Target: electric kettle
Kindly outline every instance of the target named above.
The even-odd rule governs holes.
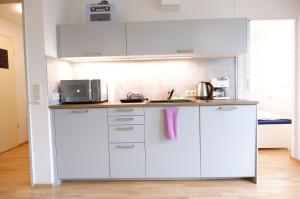
[[[201,82],[198,84],[197,93],[197,97],[195,98],[203,100],[208,100],[213,98],[213,87],[211,83],[207,82]]]

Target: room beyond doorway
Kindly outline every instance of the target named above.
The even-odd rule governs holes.
[[[295,20],[291,19],[286,19],[282,20],[254,20],[250,21],[250,95],[252,99],[259,101],[258,110],[258,119],[262,121],[268,121],[264,124],[258,125],[258,148],[287,148],[293,150],[294,124],[294,116],[295,108],[294,104],[295,94],[295,80],[294,76],[295,72],[295,33],[296,29]]]

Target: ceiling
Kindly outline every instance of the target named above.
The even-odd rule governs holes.
[[[17,25],[22,26],[22,14],[17,9],[18,5],[20,8],[21,4],[19,3],[14,3],[12,4],[0,4],[0,18],[2,18],[12,23]]]

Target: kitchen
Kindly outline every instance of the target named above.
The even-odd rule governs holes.
[[[36,184],[50,182],[56,184],[70,180],[74,181],[92,179],[104,180],[113,179],[150,179],[195,179],[193,180],[244,178],[257,182],[256,101],[240,100],[244,98],[247,85],[244,68],[247,62],[248,42],[248,35],[247,15],[230,16],[223,12],[210,18],[192,17],[173,17],[188,4],[182,2],[182,8],[171,12],[168,17],[162,17],[159,21],[154,17],[145,18],[142,14],[139,20],[130,20],[129,13],[123,20],[113,24],[104,22],[96,26],[85,22],[86,17],[83,13],[87,3],[83,2],[74,5],[64,13],[68,17],[64,20],[47,18],[52,14],[46,8],[43,14],[47,25],[34,27],[46,33],[43,39],[32,27],[40,20],[31,12],[25,12],[25,19],[33,23],[27,23],[26,39],[30,66],[29,85],[31,124],[31,152],[36,158],[31,161],[34,172],[32,179]],[[68,79],[97,79],[106,80],[108,87],[108,102],[77,104],[58,104],[61,92],[60,81]],[[166,140],[165,121],[164,114],[167,108],[178,111],[179,135],[177,140]],[[221,96],[231,98],[208,101],[196,99],[196,97],[211,97],[211,89],[196,89],[201,81],[215,83],[219,81],[230,82]],[[140,103],[121,104],[120,99],[125,99],[129,92],[142,95],[150,100]],[[112,136],[122,128],[137,132],[137,137],[125,134]],[[45,39],[45,53],[32,45],[35,40],[42,41]],[[219,132],[221,129],[232,134],[216,140],[212,132]],[[150,101],[157,100],[166,100],[171,89],[175,90],[172,101],[155,103]],[[25,11],[30,10],[33,4],[44,7],[43,3],[29,2],[24,4]],[[98,165],[107,165],[103,169],[95,171],[95,167],[89,167],[91,159]],[[101,55],[91,47],[98,45],[96,41],[101,41]],[[91,135],[89,142],[85,139],[77,132],[85,132]],[[76,132],[77,138],[67,137],[65,132]],[[178,170],[164,168],[169,164],[178,165]],[[103,159],[91,157],[97,149]],[[97,129],[101,129],[101,146],[95,144],[95,140],[99,140],[100,134]],[[69,149],[75,150],[79,156],[69,155]],[[55,8],[57,4],[45,3],[46,7]],[[90,147],[77,147],[80,141]],[[226,138],[234,138],[238,140],[225,142]],[[223,157],[217,156],[221,150],[226,155]],[[131,164],[136,164],[138,169],[134,170]],[[80,10],[77,20],[74,13]],[[169,12],[156,7],[162,13]],[[162,147],[156,151],[155,144]],[[74,118],[67,114],[71,112],[74,114]],[[229,166],[220,169],[221,164]],[[189,164],[181,164],[185,161],[190,161]],[[239,137],[241,131],[246,134]],[[233,9],[225,6],[224,10]],[[104,36],[98,38],[99,32]],[[192,100],[182,102],[176,100]],[[233,160],[227,162],[223,158]],[[112,2],[121,7],[119,3]],[[93,35],[88,32],[98,33]],[[127,157],[123,162],[122,157]]]
[[[49,96],[60,96],[61,103],[50,106],[52,117],[53,143],[57,184],[66,180],[95,179],[162,179],[249,178],[256,182],[257,178],[256,113],[256,101],[237,100],[237,60],[239,55],[247,51],[247,18],[223,19],[212,19],[148,22],[113,23],[113,5],[106,2],[86,6],[88,11],[109,9],[108,18],[112,18],[112,22],[91,22],[91,20],[106,13],[92,12],[87,16],[88,24],[76,24],[58,25],[57,30],[59,60],[48,59]],[[56,74],[61,70],[67,71],[66,66],[70,70],[67,76],[79,80],[68,80]],[[59,62],[67,62],[63,69]],[[150,99],[144,102],[144,96]],[[39,104],[40,99],[33,99]],[[215,121],[221,128],[216,128]],[[186,34],[186,39],[180,39]],[[188,92],[195,94],[187,96]]]

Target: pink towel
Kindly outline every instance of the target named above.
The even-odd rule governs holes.
[[[165,128],[167,138],[170,140],[175,140],[179,137],[178,122],[178,109],[174,107],[175,108],[166,108],[164,109],[165,113],[165,124],[166,130]]]

